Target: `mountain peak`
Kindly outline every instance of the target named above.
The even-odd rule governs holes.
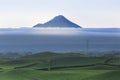
[[[59,15],[54,18],[66,18],[62,15]]]
[[[80,26],[70,21],[62,15],[59,15],[55,17],[51,20],[43,24],[38,24],[32,27],[64,27],[77,28],[82,28]]]

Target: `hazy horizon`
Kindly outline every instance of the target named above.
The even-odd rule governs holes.
[[[120,28],[120,23],[119,25],[120,19],[120,9],[119,11],[120,4],[119,6],[120,2],[119,0],[82,0],[45,0],[8,0],[1,0],[0,3],[0,13],[1,11],[0,20],[0,28],[12,28],[27,27],[31,27],[39,23],[44,23],[56,16],[59,15],[63,15],[70,20],[75,23],[86,28]]]
[[[89,51],[120,51],[120,33],[120,29],[93,29],[75,28],[39,28],[24,28],[18,29],[12,28],[14,29],[0,29],[0,52],[20,52],[40,52],[48,51],[55,52],[53,51],[69,52],[73,52],[86,51],[86,41],[89,40]]]

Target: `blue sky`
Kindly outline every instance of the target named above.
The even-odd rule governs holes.
[[[8,28],[15,27],[31,27],[36,24],[39,23],[43,23],[49,20],[55,16],[59,15],[63,15],[72,21],[84,27],[94,28],[97,27],[105,27],[120,28],[120,0],[0,0],[0,28],[5,28],[10,27]]]

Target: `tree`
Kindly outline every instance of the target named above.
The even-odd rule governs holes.
[[[48,71],[52,70],[51,69],[52,64],[52,60],[50,58],[48,61],[47,59],[48,67]]]

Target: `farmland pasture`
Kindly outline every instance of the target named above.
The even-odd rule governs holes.
[[[120,62],[118,57],[113,58],[106,63],[108,64],[104,63],[111,57],[101,57],[89,56],[78,54],[61,54],[45,53],[43,54],[35,54],[22,57],[14,59],[0,59],[0,80],[119,80],[120,76]],[[50,67],[50,71],[49,69]]]

